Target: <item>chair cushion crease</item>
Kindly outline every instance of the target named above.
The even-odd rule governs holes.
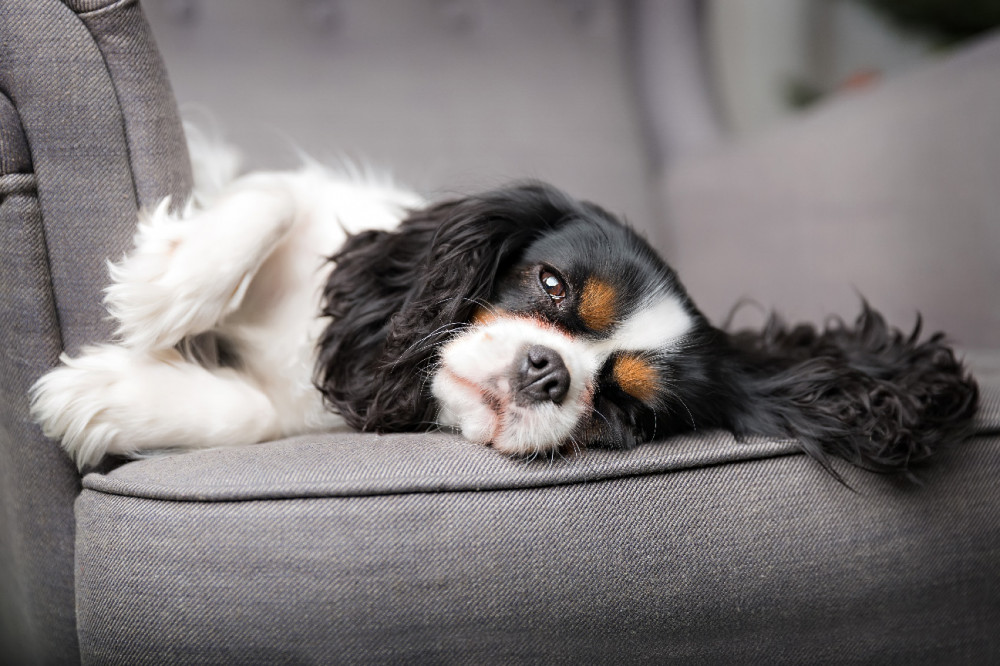
[[[624,451],[593,449],[550,461],[511,459],[490,449],[473,445],[452,434],[409,434],[383,435],[344,433],[300,436],[253,446],[173,454],[134,461],[105,474],[91,473],[83,479],[84,488],[104,493],[170,501],[233,501],[319,497],[341,497],[438,492],[492,491],[556,486],[662,473],[794,454],[799,451],[794,441],[762,439],[741,443],[722,431],[682,436]]]

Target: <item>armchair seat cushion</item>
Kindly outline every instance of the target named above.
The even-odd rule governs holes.
[[[894,659],[931,662],[1000,650],[994,627],[1000,624],[995,545],[1000,539],[997,478],[1000,470],[1000,384],[988,363],[977,437],[942,454],[916,486],[841,467],[853,490],[841,486],[787,441],[757,440],[741,443],[721,431],[698,433],[622,452],[592,451],[553,461],[516,461],[446,434],[384,436],[352,433],[306,436],[254,446],[154,457],[85,477],[77,511],[76,587],[80,643],[84,662],[168,663],[455,659],[464,662],[502,662],[546,654],[590,662],[627,657],[686,662],[704,660]]]

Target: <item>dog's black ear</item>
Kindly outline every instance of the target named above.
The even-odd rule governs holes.
[[[865,303],[853,327],[834,319],[823,331],[806,324],[789,329],[773,316],[763,331],[736,333],[729,339],[735,354],[733,378],[746,397],[744,410],[733,418],[735,429],[797,438],[804,450],[838,478],[827,456],[835,455],[865,469],[887,473],[908,471],[912,466],[930,457],[938,446],[968,437],[978,402],[978,387],[939,332],[922,342],[920,317],[909,335],[889,327],[882,316]]]
[[[476,308],[488,303],[498,274],[514,262],[528,243],[570,218],[577,203],[553,188],[540,184],[524,184],[472,197],[450,201],[412,212],[395,231],[368,231],[352,236],[332,259],[335,265],[324,291],[322,313],[331,319],[319,342],[316,382],[329,406],[343,416],[351,426],[363,430],[392,431],[431,428],[436,411],[427,393],[428,374],[434,363],[438,347],[453,332],[468,322]]]

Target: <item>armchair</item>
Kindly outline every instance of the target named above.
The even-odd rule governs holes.
[[[988,663],[1000,656],[1000,568],[1000,361],[994,353],[974,357],[984,395],[975,438],[946,447],[916,486],[838,466],[853,489],[839,484],[787,441],[737,442],[726,432],[702,432],[621,452],[591,451],[563,460],[526,465],[447,434],[331,434],[111,464],[81,477],[56,443],[46,440],[27,417],[27,389],[63,352],[110,337],[101,303],[106,261],[127,249],[139,207],[190,190],[190,167],[171,87],[141,9],[133,0],[0,0],[0,416],[0,617],[4,652],[26,663],[290,663],[451,661],[464,663],[645,661],[658,663],[947,662]],[[705,183],[694,176],[673,178],[666,196],[677,226],[688,222],[684,182]],[[1000,42],[995,37],[982,54],[1000,72]],[[844,111],[861,124],[877,97]],[[728,153],[720,153],[718,175],[724,192]]]

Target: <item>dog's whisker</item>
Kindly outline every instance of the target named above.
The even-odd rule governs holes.
[[[610,427],[612,426],[611,421],[594,406],[591,411],[605,421],[606,424]]]
[[[495,316],[499,314],[500,311],[493,305],[479,298],[474,298],[462,297],[464,301],[471,303],[487,311],[491,315]]]
[[[467,326],[467,324],[461,323],[449,323],[441,326],[410,345],[392,364],[391,369],[394,371],[402,359],[413,352],[417,346],[438,335],[444,333],[449,333],[455,330],[458,330]],[[426,348],[416,349],[417,352],[422,352],[432,348],[441,343],[436,343]]]
[[[688,416],[688,422],[691,426],[693,430],[697,431],[698,429],[692,412],[677,387],[675,383],[665,380],[664,385],[670,389],[670,397],[677,400],[685,410]],[[654,434],[655,432],[655,420],[654,422]],[[655,418],[655,410],[654,412],[654,420]]]

